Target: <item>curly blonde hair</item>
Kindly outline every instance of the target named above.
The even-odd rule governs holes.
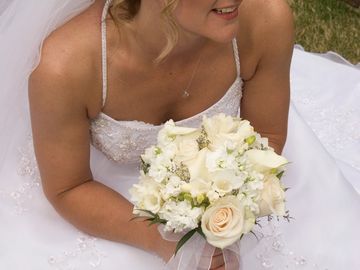
[[[178,28],[173,16],[173,12],[176,7],[178,0],[164,0],[165,4],[164,8],[161,12],[163,21],[163,29],[166,35],[167,42],[164,48],[155,61],[155,62],[159,62],[163,60],[172,50],[178,42]],[[113,0],[109,10],[110,10],[110,14],[115,23],[120,27],[125,24],[131,22],[138,12],[140,8],[141,4],[141,0]]]

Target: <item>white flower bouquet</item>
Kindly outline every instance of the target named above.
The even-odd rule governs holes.
[[[132,187],[130,191],[134,205],[134,213],[139,217],[143,217],[152,224],[163,224],[161,229],[164,234],[169,232],[180,236],[175,253],[196,233],[202,236],[204,240],[212,246],[224,249],[239,241],[242,236],[252,231],[258,217],[271,215],[284,216],[288,213],[285,209],[285,189],[280,180],[287,160],[274,152],[272,148],[268,146],[268,140],[257,133],[247,120],[243,120],[239,118],[219,114],[210,118],[204,117],[200,128],[177,127],[170,119],[159,132],[157,144],[147,149],[141,157],[141,172],[140,181]]]

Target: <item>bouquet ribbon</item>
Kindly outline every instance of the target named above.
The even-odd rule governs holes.
[[[195,233],[179,250],[175,256],[174,254],[165,266],[164,270],[208,270],[210,269],[212,257],[216,248],[208,243],[204,237],[197,233]],[[241,265],[240,250],[240,239],[233,244],[223,249],[222,250],[224,258],[226,270],[239,270]],[[175,233],[167,231],[164,231],[164,225],[159,225],[158,229],[163,239],[169,241],[178,242],[184,234],[181,233]]]

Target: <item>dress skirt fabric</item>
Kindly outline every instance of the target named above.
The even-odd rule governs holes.
[[[355,270],[360,269],[359,251],[360,233],[360,113],[360,69],[350,64],[334,53],[319,55],[306,52],[298,45],[294,50],[291,72],[291,103],[289,117],[288,137],[283,154],[291,162],[283,178],[286,186],[290,188],[287,192],[287,204],[292,218],[289,223],[282,220],[262,221],[262,229],[258,228],[256,234],[258,239],[251,235],[245,236],[241,243],[242,261],[242,270],[275,269],[339,269]],[[45,270],[58,269],[100,269],[107,270],[130,269],[161,269],[164,265],[163,261],[155,255],[130,246],[92,237],[79,231],[58,215],[43,195],[32,146],[27,98],[27,77],[38,62],[41,42],[51,31],[90,5],[92,1],[79,0],[54,1],[46,0],[39,4],[21,1],[16,1],[0,6],[0,125],[0,269],[22,270],[27,269]],[[138,164],[121,165],[109,160],[99,151],[91,147],[91,165],[94,177],[129,198],[128,190],[138,179]],[[44,12],[38,7],[49,8]],[[29,31],[21,31],[27,25]],[[29,20],[30,12],[35,19]]]

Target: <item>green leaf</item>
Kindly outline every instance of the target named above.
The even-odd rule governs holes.
[[[141,211],[147,213],[153,217],[156,217],[157,215],[148,210],[142,209],[137,209],[135,210]]]
[[[189,240],[198,229],[196,229],[198,228],[194,229],[185,234],[179,241],[177,244],[175,251],[175,257],[177,253],[180,248]]]
[[[143,174],[148,174],[149,170],[149,169],[151,165],[147,163],[141,158],[141,162],[140,169],[145,173]]]
[[[206,237],[202,230],[201,226],[197,228],[197,232],[204,238],[206,239]]]
[[[150,227],[152,225],[159,223],[157,219],[155,219],[151,220],[151,222],[147,225]],[[149,219],[149,221],[150,221],[150,220]]]
[[[141,216],[136,216],[132,218],[128,221],[132,221],[138,219],[144,219],[147,217]]]
[[[283,177],[284,171],[282,171],[275,176],[280,179],[281,179],[282,175]]]
[[[150,224],[147,225],[150,226],[154,224],[166,224],[167,222],[166,220],[162,219],[158,216],[157,216],[153,218],[149,218],[145,221],[150,221]]]

